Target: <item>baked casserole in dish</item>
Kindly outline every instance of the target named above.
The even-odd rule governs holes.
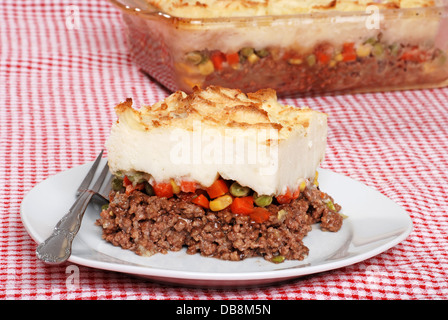
[[[448,0],[401,0],[379,1],[327,0],[309,1],[273,0],[214,0],[210,1],[184,0],[110,0],[122,10],[131,56],[142,70],[172,91],[181,90],[190,93],[195,86],[202,88],[212,85],[239,89],[245,92],[252,92],[265,88],[273,88],[279,95],[316,93],[355,92],[441,87],[448,84]]]

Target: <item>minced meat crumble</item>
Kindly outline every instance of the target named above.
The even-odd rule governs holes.
[[[286,260],[303,260],[310,250],[303,244],[303,239],[311,229],[312,224],[319,223],[322,230],[336,232],[342,227],[343,217],[339,212],[341,208],[331,197],[321,191],[315,186],[307,186],[297,198],[287,203],[281,204],[274,202],[265,207],[270,213],[266,221],[260,222],[254,221],[249,215],[235,214],[228,208],[218,211],[211,211],[191,202],[189,196],[177,196],[169,198],[146,194],[144,190],[135,189],[128,192],[111,190],[109,206],[102,210],[96,224],[102,227],[104,239],[112,244],[144,256],[160,253],[166,254],[170,251],[178,251],[185,247],[188,254],[199,254],[224,260],[238,261],[251,257],[262,257],[268,261],[279,262]]]

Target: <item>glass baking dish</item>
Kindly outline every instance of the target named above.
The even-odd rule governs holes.
[[[131,55],[142,70],[171,91],[182,90],[190,93],[194,86],[203,87],[214,85],[240,89],[245,92],[252,92],[267,87],[275,89],[279,95],[297,94],[362,92],[442,87],[448,85],[448,0],[440,0],[434,6],[396,9],[385,9],[369,5],[366,10],[350,11],[330,10],[290,15],[280,15],[241,17],[195,18],[178,17],[156,10],[144,0],[109,0],[122,10]]]

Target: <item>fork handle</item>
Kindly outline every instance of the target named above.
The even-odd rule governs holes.
[[[54,264],[59,264],[65,262],[70,257],[72,244],[74,238],[78,232],[81,224],[82,219],[93,194],[90,190],[85,190],[78,197],[70,209],[56,225],[51,235],[37,247],[36,254],[39,259],[47,263]]]

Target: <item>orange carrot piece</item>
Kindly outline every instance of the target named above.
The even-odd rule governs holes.
[[[254,209],[253,197],[252,196],[249,196],[245,197],[236,197],[233,201],[230,207],[232,213],[237,214],[242,214],[247,215],[252,213]]]
[[[200,194],[191,200],[192,202],[193,203],[202,207],[206,209],[209,209],[209,200],[202,194]]]
[[[207,192],[211,199],[212,199],[216,198],[225,194],[229,191],[228,187],[226,183],[223,179],[217,179],[211,186],[206,189]]]
[[[356,52],[354,48],[354,43],[344,43],[343,46],[341,54],[342,54],[343,60],[344,61],[348,62],[349,61],[355,61],[357,57]]]
[[[168,182],[169,183],[155,183],[153,186],[154,191],[156,195],[156,196],[170,198],[174,196],[172,184]]]
[[[226,56],[221,52],[220,51],[216,51],[211,54],[210,58],[213,64],[215,69],[219,71],[220,69],[221,71],[223,67],[222,65],[225,60]]]
[[[236,53],[231,53],[226,55],[226,59],[229,64],[232,65],[239,63],[239,56],[238,52],[234,52]]]
[[[180,184],[180,188],[182,192],[195,192],[196,190],[196,182],[192,181],[187,181],[182,180]]]
[[[255,207],[255,208],[251,214],[250,213],[250,218],[256,222],[258,223],[262,223],[268,220],[270,215],[270,213],[267,209],[260,207]]]

